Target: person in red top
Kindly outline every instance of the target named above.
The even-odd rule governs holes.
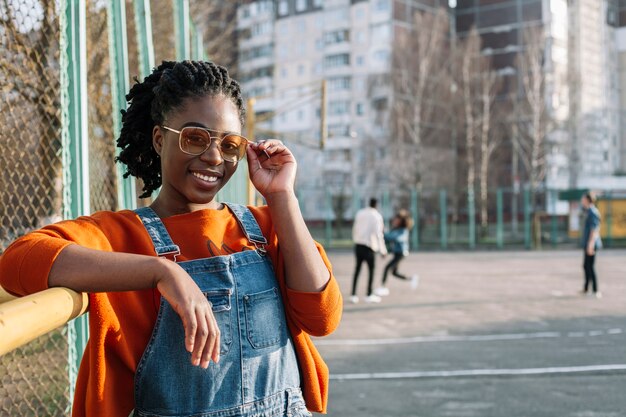
[[[232,415],[310,415],[307,410],[326,413],[329,371],[309,337],[329,335],[338,326],[342,311],[342,296],[323,248],[313,240],[303,220],[294,191],[296,160],[288,148],[276,139],[251,144],[241,134],[245,111],[239,86],[222,66],[200,61],[163,62],[142,82],[135,83],[127,96],[129,107],[122,115],[123,127],[117,143],[121,150],[117,160],[127,166],[127,174],[143,179],[143,198],[159,192],[149,208],[98,213],[45,227],[17,239],[0,257],[0,285],[12,294],[25,295],[59,285],[90,294],[90,338],[81,363],[73,405],[72,416],[182,416],[228,412]],[[217,202],[216,196],[232,176],[242,158],[246,158],[251,181],[268,203],[262,207],[231,206]],[[158,358],[159,349],[170,349],[178,356]],[[171,383],[178,372],[187,384]],[[193,391],[206,386],[213,396]],[[169,312],[176,318],[171,322],[162,318]],[[158,374],[162,365],[170,373]],[[210,397],[203,405],[195,400]]]

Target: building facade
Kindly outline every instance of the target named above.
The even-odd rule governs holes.
[[[379,197],[388,184],[388,174],[381,164],[390,133],[388,124],[389,108],[392,97],[391,85],[374,87],[371,80],[390,77],[395,28],[411,25],[413,13],[418,10],[430,11],[440,6],[448,6],[446,0],[276,0],[272,1],[251,1],[241,5],[238,12],[238,28],[240,35],[240,70],[244,93],[254,100],[255,137],[276,136],[289,144],[299,160],[298,189],[301,194],[300,203],[307,218],[329,218],[340,214],[328,212],[329,198],[341,205],[340,211],[345,215],[371,197]]]
[[[518,59],[525,49],[525,31],[534,27],[544,29],[545,102],[551,122],[545,145],[545,187],[551,189],[581,188],[602,189],[626,189],[626,129],[626,94],[622,86],[626,85],[626,34],[620,26],[626,24],[626,0],[258,0],[243,2],[238,11],[239,67],[244,93],[255,99],[253,110],[256,116],[254,133],[258,137],[278,137],[290,145],[299,160],[298,188],[307,218],[329,218],[337,215],[328,211],[329,199],[342,200],[348,211],[362,205],[364,200],[389,188],[389,165],[385,165],[385,145],[390,137],[389,116],[394,97],[392,83],[374,86],[371,80],[391,77],[395,35],[399,29],[413,29],[412,15],[417,11],[431,12],[440,7],[447,7],[455,29],[451,34],[462,38],[474,26],[483,41],[482,53],[489,56],[502,81],[501,95],[523,97],[522,75],[518,68]],[[511,159],[511,185],[521,176],[522,165],[513,148],[499,149]]]

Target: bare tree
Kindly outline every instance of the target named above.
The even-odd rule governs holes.
[[[545,37],[541,28],[530,28],[524,32],[524,51],[519,57],[518,63],[524,94],[521,106],[522,117],[519,123],[520,140],[519,145],[520,158],[528,173],[528,180],[530,188],[532,205],[535,204],[536,191],[544,179],[546,171],[546,137],[552,124],[547,105],[545,93],[545,73],[543,68],[545,49]]]
[[[390,120],[392,132],[391,138],[390,167],[399,185],[422,188],[425,170],[424,155],[424,146],[441,139],[440,128],[447,123],[441,119],[449,116],[437,110],[442,88],[449,88],[449,80],[447,47],[449,22],[447,12],[442,8],[434,12],[415,12],[413,27],[418,29],[397,32],[397,40],[393,56],[393,69],[392,74],[394,97]]]
[[[2,50],[2,64],[0,68],[0,78],[3,84],[3,100],[0,104],[2,125],[7,136],[2,139],[6,158],[11,157],[3,171],[0,190],[0,216],[5,227],[34,227],[39,219],[60,215],[62,201],[61,178],[61,128],[59,64],[59,13],[56,2],[52,0],[33,1],[31,5],[22,5],[18,2],[4,0],[0,4],[0,46]],[[13,188],[29,196],[28,202],[18,198],[18,194],[11,195],[7,190]]]
[[[468,192],[473,192],[475,184],[476,172],[476,155],[475,142],[479,123],[477,119],[475,102],[477,93],[476,88],[476,83],[477,77],[481,72],[480,60],[481,40],[475,28],[472,28],[468,35],[460,44],[459,53],[461,57],[460,76],[460,80],[463,102],[463,109],[465,140],[465,151],[467,167],[466,185]]]
[[[115,142],[112,109],[111,75],[109,50],[106,46],[108,28],[106,3],[94,0],[87,0],[86,5],[86,36],[88,115],[89,152],[91,157],[89,162],[90,200],[90,207],[94,210],[114,210],[118,208],[116,175],[114,162],[115,152]]]
[[[493,122],[495,110],[494,106],[499,86],[498,77],[495,71],[489,67],[491,66],[490,60],[484,58],[483,63],[484,71],[480,78],[480,82],[479,99],[481,104],[479,117],[480,133],[479,137],[480,145],[479,149],[480,163],[479,175],[480,191],[480,221],[482,234],[486,236],[488,225],[488,185],[490,160],[494,151],[500,143],[503,137]]]
[[[236,16],[238,1],[219,1],[211,0],[209,1],[198,1],[190,2],[190,13],[197,28],[202,35],[203,45],[207,53],[208,59],[219,64],[227,67],[234,74],[236,73],[237,55]]]

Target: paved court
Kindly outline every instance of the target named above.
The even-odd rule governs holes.
[[[410,255],[400,267],[403,272],[420,274],[420,284],[414,292],[406,282],[390,278],[390,294],[379,304],[347,303],[354,264],[352,251],[330,251],[330,256],[346,301],[342,323],[333,335],[315,341],[331,370],[329,417],[441,416],[470,417],[524,417],[528,416],[573,417],[626,416],[626,250],[605,250],[596,257],[602,299],[577,294],[582,285],[582,253],[578,251],[418,253]],[[362,269],[358,292],[363,300],[366,286],[366,271]],[[376,279],[378,284],[385,260],[378,259]]]

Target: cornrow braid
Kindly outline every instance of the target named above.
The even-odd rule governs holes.
[[[122,129],[116,145],[122,150],[116,160],[126,165],[125,179],[131,175],[142,179],[144,186],[140,198],[148,197],[161,186],[161,170],[160,157],[155,150],[152,143],[152,133],[154,125],[161,125],[171,111],[178,109],[186,98],[223,95],[231,99],[239,110],[242,126],[245,118],[245,110],[239,84],[229,76],[227,69],[211,62],[195,61],[184,61],[180,62],[164,61],[157,68],[141,82],[135,77],[135,82],[126,97],[129,107],[122,111]]]

